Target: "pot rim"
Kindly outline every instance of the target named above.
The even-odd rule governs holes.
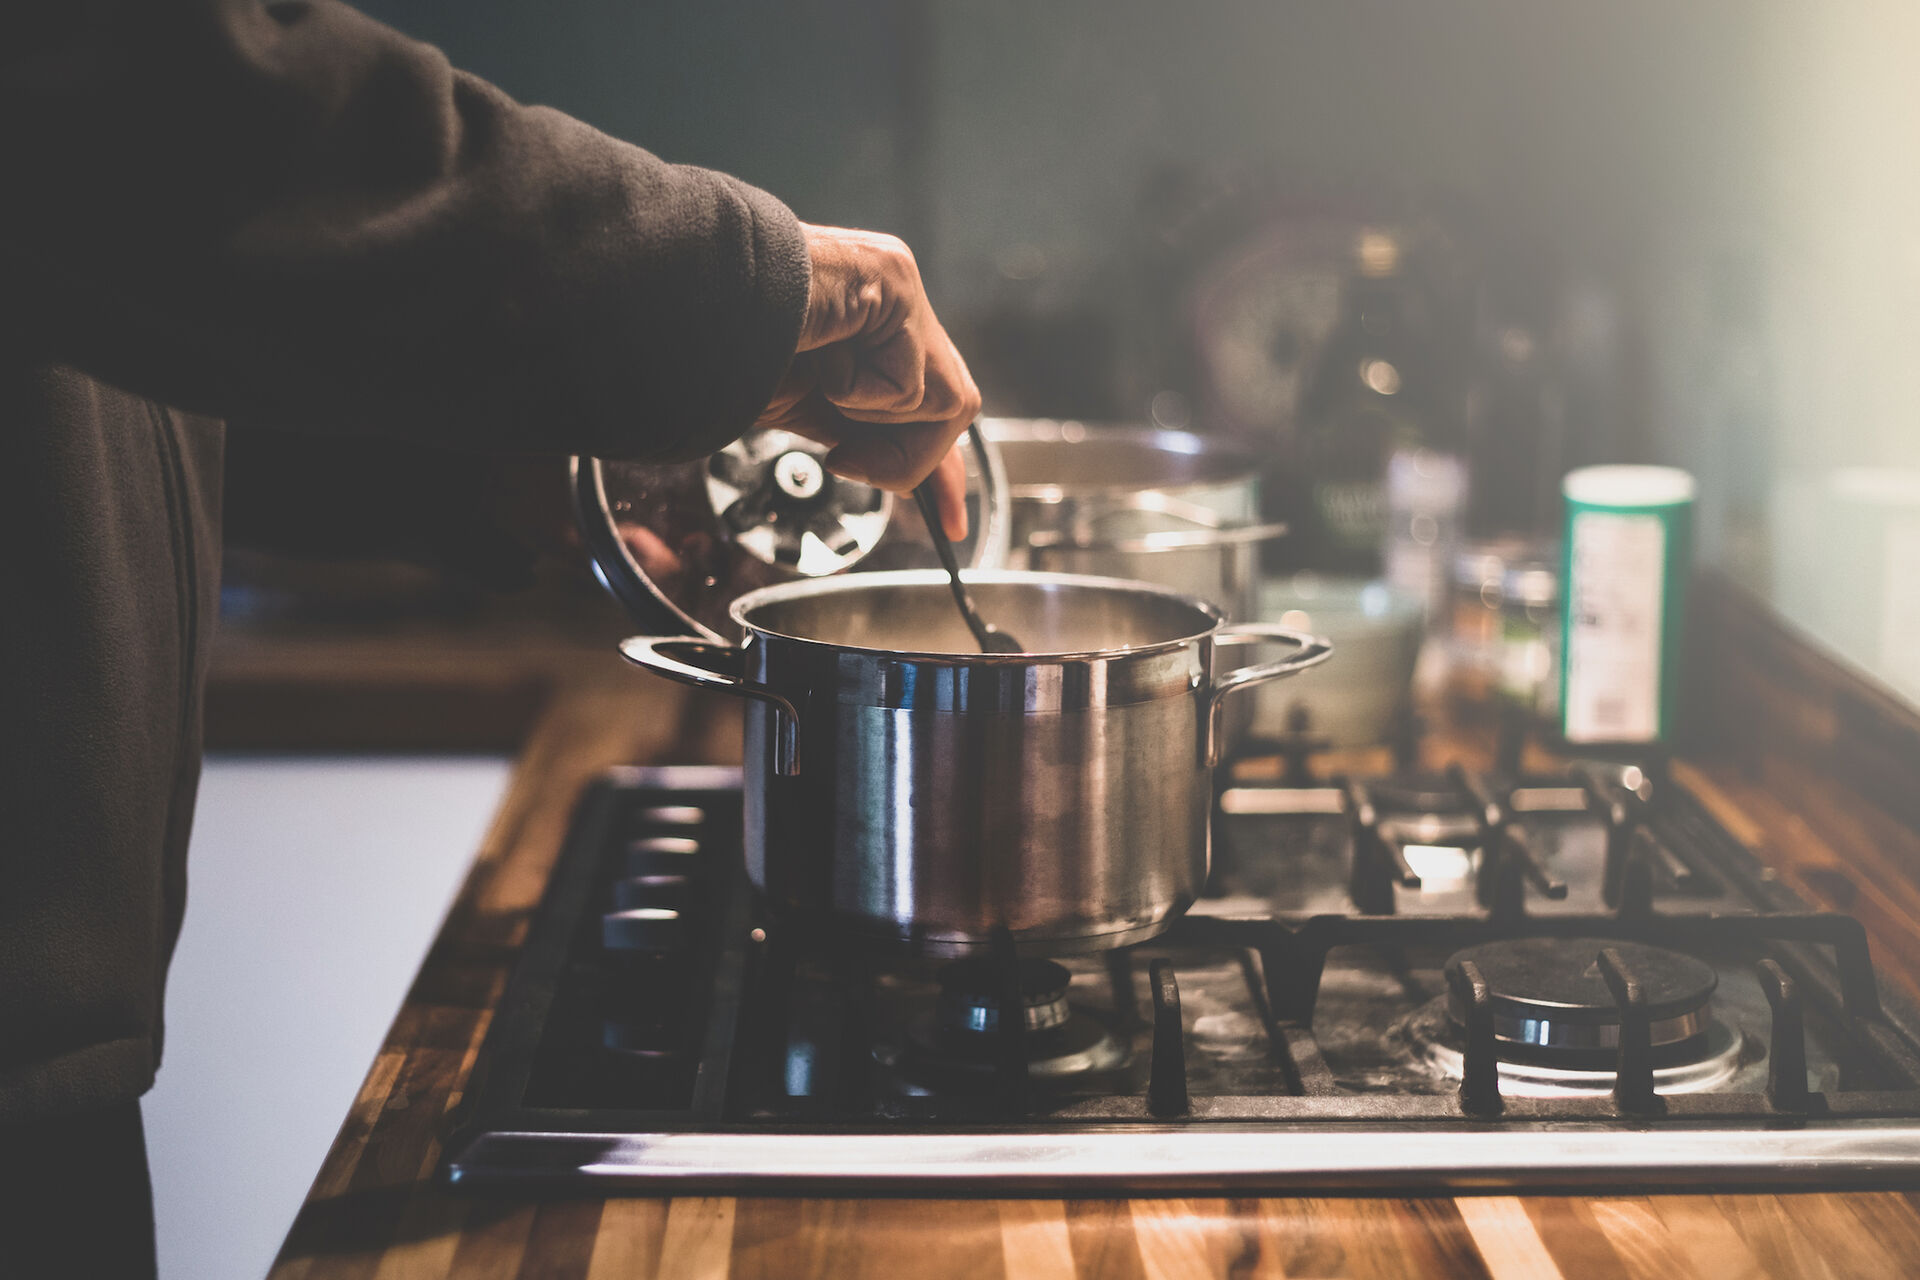
[[[1157,531],[1113,539],[1080,537],[1071,531],[1037,530],[1029,535],[1027,545],[1030,550],[1112,553],[1131,555],[1151,555],[1175,552],[1224,550],[1258,545],[1287,535],[1290,526],[1283,522],[1257,522],[1202,529]]]
[[[1148,645],[1008,654],[933,652],[835,643],[781,631],[752,622],[747,615],[761,605],[888,586],[948,586],[944,569],[916,569],[850,573],[770,585],[736,597],[730,607],[730,616],[745,632],[836,654],[852,654],[904,661],[972,667],[993,666],[1033,666],[1108,661],[1177,652],[1213,635],[1225,622],[1223,611],[1203,600],[1154,583],[1122,578],[1033,571],[999,570],[961,570],[960,578],[969,585],[1010,583],[1115,590],[1177,602],[1212,620],[1211,625],[1185,635]]]

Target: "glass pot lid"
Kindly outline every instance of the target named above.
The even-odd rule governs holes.
[[[735,598],[761,586],[852,571],[938,567],[939,562],[915,505],[876,487],[834,475],[823,466],[828,447],[787,431],[756,429],[710,457],[676,464],[576,458],[571,462],[576,514],[597,575],[640,625],[654,634],[687,634],[728,643],[742,638],[727,611]],[[1008,545],[1007,489],[997,447],[976,432],[959,439],[966,462],[969,537],[955,546],[961,564],[986,569],[1004,567]]]

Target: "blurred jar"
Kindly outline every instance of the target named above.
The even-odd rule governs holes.
[[[1467,543],[1453,559],[1449,677],[1456,694],[1476,701],[1504,697],[1543,713],[1551,713],[1558,701],[1557,675],[1559,579],[1556,550],[1550,543],[1514,536]]]
[[[1521,561],[1506,568],[1500,602],[1497,693],[1504,699],[1548,719],[1557,715],[1559,707],[1558,669],[1560,582],[1550,559]]]
[[[1636,748],[1669,738],[1675,722],[1697,485],[1690,473],[1671,467],[1614,465],[1577,468],[1564,478],[1567,583],[1562,623],[1565,638],[1561,729],[1567,741],[1587,746]]]

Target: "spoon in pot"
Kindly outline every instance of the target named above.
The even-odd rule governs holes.
[[[1015,637],[982,619],[961,577],[955,551],[945,531],[934,490],[935,479],[930,477],[914,488],[914,497],[927,527],[936,552],[948,575],[949,586],[964,620],[983,652],[989,654],[1015,654],[1025,652],[1024,646]]]

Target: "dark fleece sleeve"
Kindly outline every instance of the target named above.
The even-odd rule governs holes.
[[[550,109],[525,106],[449,66],[441,54],[330,0],[12,0],[0,15],[0,340],[154,398],[235,421],[306,431],[361,433],[455,447],[673,458],[709,453],[743,431],[766,403],[790,359],[807,302],[808,264],[797,220],[774,198],[721,174],[666,163]]]

